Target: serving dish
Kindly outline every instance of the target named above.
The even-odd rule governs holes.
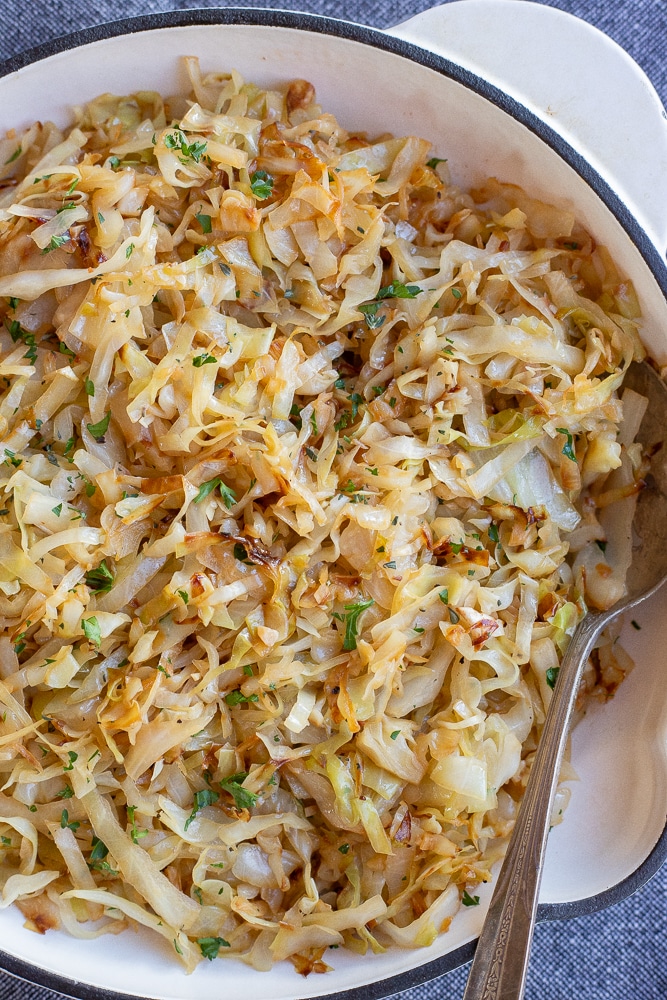
[[[447,157],[454,177],[467,185],[492,174],[519,184],[540,198],[570,206],[634,282],[645,313],[648,349],[660,364],[667,364],[667,274],[661,252],[667,242],[667,135],[657,99],[643,75],[605,36],[558,12],[518,0],[469,0],[429,11],[387,33],[304,15],[231,9],[178,12],[105,25],[20,56],[1,67],[0,89],[7,127],[49,117],[64,123],[68,108],[108,89],[120,94],[144,87],[169,92],[185,88],[179,56],[197,54],[206,70],[236,68],[249,79],[267,85],[299,75],[314,81],[321,103],[349,128],[423,135],[433,141],[436,154]],[[641,632],[630,629],[626,644],[640,665],[608,706],[593,709],[574,734],[573,760],[580,777],[565,823],[553,831],[542,890],[541,918],[582,913],[621,898],[651,875],[667,854],[665,819],[667,807],[666,711],[660,700],[657,626],[667,602],[658,596],[640,615]],[[39,938],[23,929],[21,914],[6,909],[1,916],[6,969],[75,997],[126,995],[181,1000],[196,995],[204,1000],[219,996],[221,972],[231,996],[250,987],[258,1000],[336,995],[381,997],[441,974],[468,958],[484,912],[482,907],[461,912],[449,933],[424,952],[395,951],[363,960],[337,952],[330,975],[302,980],[288,966],[263,977],[236,963],[200,967],[190,980],[183,976],[168,949],[138,934],[81,943],[55,933]],[[589,79],[572,84],[571,64],[596,66]],[[523,54],[514,80],[510,53],[518,46]],[[549,53],[535,42],[549,34]],[[622,121],[632,122],[632,137],[623,134]],[[637,143],[647,152],[637,167]]]

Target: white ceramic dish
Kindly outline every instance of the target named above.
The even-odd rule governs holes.
[[[234,68],[262,86],[301,76],[315,83],[319,101],[347,127],[426,136],[449,162],[455,180],[468,184],[492,175],[520,184],[537,196],[570,207],[634,282],[645,312],[647,348],[661,364],[667,363],[667,272],[662,254],[667,243],[667,129],[659,99],[638,67],[603,34],[564,13],[522,0],[466,0],[428,11],[386,33],[306,15],[254,10],[189,10],[106,25],[29,52],[0,67],[2,129],[50,117],[65,123],[68,108],[106,90],[122,93],[147,88],[170,92],[186,87],[179,56],[197,54],[206,70]],[[658,624],[667,612],[667,593],[662,592],[637,613],[642,630],[629,629],[625,640],[639,665],[608,706],[592,708],[573,737],[573,761],[580,776],[564,823],[551,834],[541,894],[540,918],[582,914],[624,897],[649,878],[667,856],[667,719]],[[333,973],[305,981],[287,964],[261,975],[236,962],[204,964],[190,977],[184,976],[169,950],[148,935],[134,934],[82,942],[53,931],[41,938],[22,928],[22,916],[12,908],[0,912],[1,967],[76,998],[110,998],[119,994],[168,1000],[215,1000],[248,992],[257,1000],[293,1000],[337,994],[341,1000],[383,997],[432,978],[469,959],[483,916],[483,906],[459,913],[450,931],[426,951],[395,951],[362,959],[338,951],[329,959]]]

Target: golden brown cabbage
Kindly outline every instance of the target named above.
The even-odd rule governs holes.
[[[325,970],[324,951],[341,943],[357,951],[430,944],[502,855],[564,649],[587,604],[606,607],[623,592],[633,495],[639,488],[643,457],[633,441],[644,403],[634,394],[618,398],[624,370],[640,354],[635,293],[573,217],[494,179],[469,194],[456,188],[424,139],[351,135],[317,105],[312,85],[296,80],[284,91],[261,91],[234,73],[203,76],[191,58],[191,98],[104,95],[79,111],[69,132],[39,124],[9,139],[0,195],[0,487],[0,638],[2,906],[19,899],[35,930],[60,925],[83,938],[138,922],[167,937],[189,971],[201,957],[234,954],[260,970],[289,957],[300,971]],[[587,687],[616,686],[627,665],[622,654],[599,651]]]

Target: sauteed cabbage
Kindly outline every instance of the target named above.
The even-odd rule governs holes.
[[[203,75],[190,57],[191,96],[164,100],[155,92],[100,97],[75,111],[72,128],[37,123],[0,141],[0,619],[0,864],[3,907],[17,901],[33,931],[57,927],[84,938],[142,924],[165,938],[189,972],[201,959],[233,954],[260,971],[289,958],[300,972],[326,971],[328,950],[428,946],[489,877],[512,827],[564,648],[587,607],[608,607],[623,593],[633,507],[644,465],[635,437],[646,400],[620,387],[628,364],[642,355],[634,290],[573,216],[494,179],[464,192],[423,138],[351,135],[319,105],[305,80],[265,92],[233,73]],[[609,634],[590,660],[583,696],[607,697],[631,664]],[[568,795],[560,788],[556,822]]]

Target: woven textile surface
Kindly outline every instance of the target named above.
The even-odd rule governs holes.
[[[525,1000],[667,1000],[667,864],[649,883],[625,901],[588,916],[539,924],[536,930]],[[2,0],[0,7],[0,60],[63,34],[104,21],[161,11],[214,6],[237,6],[286,8],[335,17],[378,27],[389,27],[433,5],[426,0],[290,0],[272,4],[261,0],[209,3],[205,0],[98,0],[94,5],[85,0]],[[594,24],[622,45],[649,75],[663,102],[667,104],[667,0],[549,0],[549,5],[570,12]],[[402,1000],[455,1000],[463,995],[468,967],[462,967],[435,981],[401,993]],[[54,993],[0,973],[0,1000],[54,1000]],[[224,975],[220,995],[224,997]]]

